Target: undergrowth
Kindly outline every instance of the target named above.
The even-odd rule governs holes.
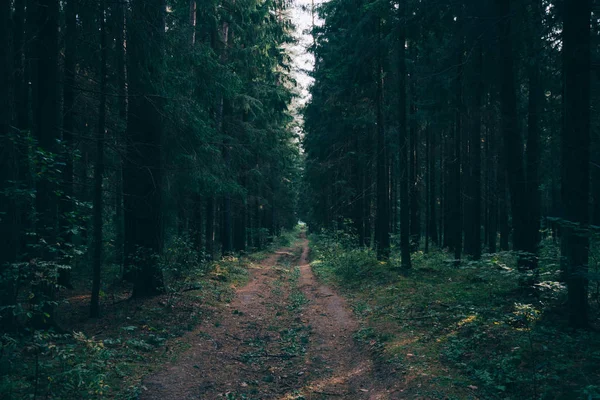
[[[315,235],[311,237],[313,269],[319,278],[340,287],[351,300],[355,312],[360,318],[364,327],[354,336],[356,340],[371,347],[378,362],[407,382],[407,392],[427,398],[546,399],[600,399],[600,334],[593,330],[576,332],[568,329],[564,306],[566,290],[558,280],[559,258],[557,246],[549,240],[544,242],[540,253],[538,282],[532,290],[523,291],[519,286],[520,275],[515,266],[515,254],[508,252],[484,256],[479,262],[465,260],[456,268],[448,253],[438,250],[426,254],[419,252],[413,254],[413,269],[407,274],[399,269],[400,262],[394,254],[389,262],[379,262],[371,250],[352,248],[352,238],[339,233],[334,235]],[[592,301],[591,316],[598,322],[598,305]]]
[[[89,299],[87,295],[77,295],[77,291],[65,292],[56,307],[58,327],[46,331],[35,330],[25,322],[18,331],[4,333],[0,337],[0,398],[8,400],[17,399],[135,399],[144,388],[141,383],[143,376],[151,372],[161,363],[174,358],[187,347],[186,343],[176,339],[203,323],[211,323],[212,309],[220,303],[231,301],[236,286],[244,284],[248,277],[247,269],[251,261],[247,258],[228,257],[208,264],[199,258],[185,240],[174,240],[167,248],[161,262],[167,290],[163,295],[147,299],[128,299],[128,290],[120,283],[113,283],[108,277],[116,272],[114,268],[105,268],[107,276],[106,285],[101,293],[103,316],[96,320],[88,320]]]

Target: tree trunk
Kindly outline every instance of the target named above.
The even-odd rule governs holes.
[[[73,210],[73,198],[74,194],[73,185],[74,178],[73,157],[74,148],[75,86],[76,49],[77,31],[77,13],[74,0],[68,0],[65,9],[65,29],[64,72],[63,99],[63,126],[62,131],[63,153],[62,157],[64,164],[61,186],[63,193],[63,197],[60,202],[59,206],[60,212],[60,233],[66,241],[71,242],[73,236],[69,233],[71,216],[69,215]],[[61,269],[59,277],[59,284],[70,287],[70,277],[67,271]]]
[[[25,6],[27,0],[15,0],[14,4],[13,23],[13,28],[14,68],[15,75],[14,88],[14,101],[16,117],[16,127],[22,131],[29,129],[29,82],[27,81],[25,49],[27,41],[26,38],[26,26],[25,22],[26,12]]]
[[[39,29],[34,42],[36,56],[34,89],[35,101],[33,108],[35,136],[40,147],[45,151],[57,155],[59,150],[57,144],[59,137],[59,120],[58,63],[58,33],[59,5],[57,0],[40,0],[35,8],[36,16],[35,20]],[[54,259],[54,254],[47,246],[56,246],[58,239],[58,199],[56,194],[58,187],[55,177],[48,176],[50,172],[45,172],[38,182],[36,200],[36,209],[38,216],[38,232],[47,244],[41,255],[45,259]]]
[[[157,263],[157,256],[161,253],[163,241],[162,224],[162,162],[161,151],[163,128],[163,100],[159,89],[162,78],[162,62],[164,55],[165,0],[132,0],[132,19],[128,29],[127,52],[128,56],[129,98],[127,136],[127,155],[124,166],[124,183],[127,193],[124,199],[125,223],[125,251],[128,262],[136,269],[133,296],[138,297],[156,295],[164,290],[162,276]]]
[[[12,53],[10,33],[11,16],[10,1],[3,1],[0,5],[0,56],[0,199],[0,247],[0,319],[6,329],[12,327],[13,321],[12,309],[1,309],[1,307],[12,305],[15,301],[14,290],[14,282],[4,272],[17,260],[19,231],[17,222],[18,212],[16,205],[16,200],[10,193],[13,185],[9,182],[16,180],[14,175],[15,167],[14,162],[18,154],[12,139],[15,132],[11,132],[12,115],[10,78],[13,73]]]
[[[588,324],[588,281],[587,276],[588,268],[589,180],[590,108],[590,68],[591,64],[590,25],[591,8],[589,0],[571,0],[563,3],[564,11],[563,36],[563,91],[564,125],[562,139],[562,197],[564,225],[562,229],[562,242],[563,270],[567,279],[570,325],[575,328],[586,328]]]
[[[196,40],[196,21],[197,15],[196,0],[190,0],[189,3],[189,38],[190,48],[194,47]]]
[[[373,188],[372,175],[373,177],[372,169],[374,152],[373,149],[373,131],[367,128],[365,144],[365,156],[363,160],[365,172],[362,174],[363,178],[363,186],[365,191],[364,196],[363,212],[365,245],[368,247],[372,247],[373,226],[372,221]]]
[[[115,131],[115,144],[119,150],[116,154],[115,189],[115,215],[114,219],[115,233],[115,261],[122,269],[124,265],[124,224],[123,201],[123,162],[121,153],[125,135],[124,129],[119,128],[126,127],[127,109],[127,104],[126,99],[127,91],[126,87],[125,54],[125,2],[119,2],[112,7],[115,25],[114,27],[115,33],[116,77],[117,89],[119,97],[117,101],[118,106],[119,126]]]
[[[246,250],[246,216],[247,206],[245,198],[239,198],[239,204],[234,221],[234,250],[238,252],[242,252]]]
[[[532,11],[531,26],[532,30],[528,36],[530,41],[529,48],[530,53],[528,71],[529,88],[528,103],[528,131],[526,151],[527,183],[529,206],[528,237],[536,255],[540,239],[541,197],[539,188],[540,184],[539,173],[540,153],[540,119],[544,98],[543,88],[540,78],[540,70],[542,66],[539,59],[540,55],[540,37],[542,12],[541,0],[531,0]],[[533,268],[537,267],[537,258],[533,257],[530,264]]]
[[[241,252],[246,250],[246,232],[247,228],[246,224],[247,216],[247,199],[246,195],[243,195],[238,199],[239,203],[237,210],[234,221],[234,232],[233,243],[235,251]],[[239,182],[242,188],[247,188],[247,178],[244,174]]]
[[[24,139],[29,138],[30,120],[30,82],[31,78],[29,57],[31,52],[29,25],[26,21],[26,0],[15,0],[13,18],[13,37],[14,57],[13,61],[14,73],[14,103],[16,118],[15,126],[21,139],[17,145],[17,163],[12,170],[16,172],[16,177],[22,188],[30,189],[34,186],[30,162],[31,158],[29,141]],[[15,250],[18,258],[27,252],[27,243],[26,230],[31,231],[34,225],[31,214],[32,203],[30,198],[26,200],[18,202],[14,221],[19,226],[15,228]]]
[[[200,256],[203,251],[203,204],[202,197],[198,195],[194,195],[191,204],[192,211],[191,212],[191,221],[189,229],[189,234],[193,248]]]
[[[376,147],[377,151],[376,159],[377,177],[377,191],[376,228],[375,226],[377,254],[378,259],[385,260],[389,258],[390,247],[389,226],[389,194],[388,187],[389,181],[386,154],[386,149],[383,110],[383,74],[382,55],[378,54],[377,62],[376,83],[377,89],[375,103],[376,103],[377,133]],[[378,31],[379,41],[381,38],[381,21],[379,21]]]
[[[450,220],[452,227],[454,257],[457,263],[461,261],[463,225],[462,202],[462,187],[461,176],[462,150],[463,104],[463,75],[464,69],[463,65],[464,37],[462,33],[462,21],[459,20],[458,27],[460,42],[458,50],[458,54],[456,86],[456,102],[454,143],[454,158],[451,169],[453,182],[452,188],[453,204]]]
[[[419,166],[418,149],[419,133],[416,118],[417,111],[416,102],[417,98],[416,93],[416,84],[414,78],[414,70],[410,80],[411,103],[409,109],[410,113],[409,122],[409,171],[410,223],[410,230],[411,244],[413,249],[417,250],[419,246],[421,233],[419,206],[419,181],[418,176]],[[416,62],[417,53],[415,44],[411,44],[410,49],[412,49],[411,59]]]
[[[530,236],[529,221],[530,202],[528,196],[526,177],[524,172],[523,153],[523,145],[518,126],[517,103],[515,80],[514,55],[512,41],[512,27],[511,0],[498,0],[500,21],[499,25],[501,58],[500,65],[501,105],[502,127],[504,142],[505,164],[507,171],[508,186],[510,194],[513,230],[513,240],[514,250],[520,252],[519,263],[520,270],[526,270],[534,267],[532,261],[536,251],[533,241]],[[532,283],[530,278],[523,281],[524,285],[528,286]]]
[[[364,196],[365,196],[363,183],[364,179],[363,175],[364,171],[363,165],[361,165],[362,158],[359,137],[359,133],[355,131],[354,140],[354,150],[355,154],[352,160],[353,166],[352,176],[355,182],[355,192],[353,200],[353,219],[358,239],[358,243],[359,247],[364,247],[366,243],[364,222],[365,224],[364,215]]]
[[[473,101],[471,133],[469,143],[469,152],[470,176],[467,213],[470,215],[469,220],[470,226],[465,229],[465,252],[470,255],[473,259],[478,260],[481,256],[481,126],[482,122],[481,117],[481,113],[483,93],[483,82],[482,78],[483,70],[483,51],[481,42],[475,44],[475,93]],[[466,232],[470,232],[467,237]]]
[[[426,168],[426,174],[427,178],[426,182],[425,205],[425,213],[426,211],[425,219],[426,223],[425,230],[425,247],[424,252],[429,253],[429,246],[431,234],[430,226],[431,210],[430,204],[431,198],[431,180],[430,182],[431,174],[430,166],[431,160],[431,142],[429,130],[427,127],[425,130],[426,148],[425,152],[426,156],[425,162]]]
[[[221,237],[222,255],[231,255],[233,251],[232,234],[233,223],[232,212],[232,201],[231,197],[228,193],[223,199],[222,204],[223,209],[222,216]]]
[[[502,162],[498,168],[497,172],[499,184],[499,217],[500,247],[501,252],[510,250],[509,240],[510,234],[509,211],[509,196],[507,186],[506,169],[504,168],[505,162]]]
[[[452,146],[454,140],[455,130],[453,123],[449,128],[448,134],[444,135],[443,146],[443,170],[443,185],[443,208],[442,206],[443,213],[442,217],[443,225],[443,247],[453,251],[455,245],[454,238],[454,227],[452,217],[454,206],[454,185],[453,187],[454,180],[453,173],[452,175],[454,160],[454,152]]]
[[[34,136],[37,140],[40,148],[50,156],[45,159],[54,159],[59,152],[58,144],[59,134],[59,119],[58,54],[59,1],[55,0],[41,0],[36,4],[29,7],[33,26],[37,26],[36,35],[32,40],[34,62],[33,67],[32,91],[33,97],[32,107]],[[37,219],[36,223],[37,243],[45,242],[36,253],[40,259],[46,261],[55,261],[58,241],[58,176],[55,176],[55,161],[50,161],[49,169],[40,164],[37,173],[35,206]],[[51,304],[55,296],[55,288],[53,282],[47,281],[35,286],[35,298],[38,304],[44,304],[42,312],[36,315],[32,323],[36,328],[46,328],[54,323],[54,308]],[[46,273],[54,271],[43,271]]]
[[[96,150],[96,164],[94,170],[94,185],[93,218],[94,229],[93,236],[93,276],[90,311],[90,317],[94,318],[99,317],[100,311],[99,299],[101,280],[101,272],[103,257],[103,189],[104,157],[104,146],[106,126],[106,101],[107,79],[107,45],[106,32],[105,1],[103,0],[101,4],[99,17],[100,21],[100,43],[101,57],[99,99],[97,143]]]
[[[389,199],[388,204],[389,225],[388,229],[391,234],[396,234],[395,230],[396,228],[395,223],[395,219],[397,208],[397,174],[395,173],[397,169],[397,163],[395,160],[394,154],[390,154],[388,158],[388,175],[389,179],[388,184]]]
[[[207,197],[206,206],[206,225],[205,223],[206,231],[205,235],[206,249],[206,254],[209,260],[213,260],[215,255],[214,236],[215,228],[214,224],[215,212],[214,196]]]
[[[498,212],[498,175],[496,139],[491,129],[488,129],[486,139],[486,158],[487,190],[488,194],[487,199],[488,204],[487,209],[487,224],[488,222],[487,231],[488,253],[496,253],[497,249]]]
[[[223,212],[221,222],[221,238],[222,254],[227,255],[231,254],[233,250],[232,241],[232,210],[231,203],[232,201],[230,193],[226,193],[222,201]],[[224,142],[222,150],[222,155],[226,170],[231,171],[231,156],[230,139],[228,136],[229,132],[226,132],[224,119],[226,107],[223,95],[220,96],[217,112],[217,125],[219,132],[224,136]],[[221,63],[225,63],[227,59],[227,49],[229,37],[229,22],[223,22],[219,34],[220,38],[219,49]]]
[[[407,80],[406,57],[406,5],[401,5],[399,10],[400,14],[399,23],[400,21],[398,43],[398,110],[399,152],[398,159],[399,163],[400,203],[400,236],[401,266],[404,270],[412,268],[410,249],[410,207],[409,196],[408,153],[409,141],[408,134],[406,102],[407,91],[406,84]]]
[[[436,133],[435,129],[429,128],[427,134],[430,139],[429,146],[428,178],[429,186],[429,216],[427,224],[428,226],[429,237],[434,244],[439,245],[438,231],[437,226],[437,185],[436,162],[437,133]]]

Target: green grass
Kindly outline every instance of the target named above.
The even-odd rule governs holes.
[[[439,250],[429,254],[413,253],[413,270],[405,276],[398,271],[399,260],[393,257],[389,263],[378,262],[371,251],[349,248],[327,237],[311,237],[313,252],[313,267],[319,278],[339,286],[350,299],[354,310],[364,324],[355,339],[371,347],[379,362],[403,375],[418,395],[430,398],[495,398],[512,399],[559,398],[563,399],[592,398],[600,392],[600,335],[596,332],[574,332],[568,329],[562,305],[565,299],[565,288],[557,282],[556,249],[546,242],[540,263],[540,284],[535,291],[522,292],[518,285],[520,274],[514,267],[514,255],[510,253],[486,256],[479,262],[464,261],[459,267],[452,266],[449,255]]]
[[[92,321],[78,322],[74,319],[63,321],[63,325],[77,332],[69,333],[54,333],[39,331],[0,335],[0,398],[8,400],[30,398],[81,399],[135,399],[140,391],[141,378],[168,360],[173,360],[188,348],[188,344],[177,341],[179,337],[196,328],[207,317],[211,315],[211,307],[231,301],[235,293],[235,287],[245,284],[248,278],[249,259],[228,257],[208,265],[179,262],[169,265],[179,265],[178,271],[173,268],[165,271],[168,289],[166,294],[151,299],[131,300],[112,305],[109,299],[103,299],[103,317],[97,322]],[[80,314],[86,316],[88,300],[84,299],[77,303],[60,303],[57,315]]]

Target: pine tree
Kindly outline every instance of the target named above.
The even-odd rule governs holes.
[[[142,1],[134,0],[132,4],[132,18],[129,24],[127,45],[129,89],[128,97],[129,101],[127,121],[126,156],[123,173],[124,177],[125,245],[126,258],[131,268],[135,268],[134,289],[134,296],[142,297],[158,293],[163,290],[162,278],[157,264],[156,255],[160,254],[163,245],[162,158],[161,154],[163,129],[163,100],[161,90],[164,59],[164,47],[165,5],[163,0]]]
[[[588,326],[588,296],[587,291],[588,249],[589,243],[587,233],[589,221],[589,177],[590,111],[590,58],[591,54],[589,25],[591,9],[589,0],[580,0],[563,3],[563,66],[564,92],[563,113],[564,123],[562,141],[562,199],[564,214],[564,222],[561,247],[563,259],[563,269],[565,273],[568,287],[568,306],[571,325],[575,328],[584,328]]]

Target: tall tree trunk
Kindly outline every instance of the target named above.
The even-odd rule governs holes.
[[[376,228],[375,226],[376,237],[377,255],[379,259],[384,260],[388,259],[390,250],[389,223],[389,194],[388,187],[389,181],[386,154],[386,149],[383,110],[383,74],[382,55],[378,54],[377,58],[376,87],[376,102],[377,134],[376,146],[377,152],[376,156],[377,180],[377,193]],[[379,21],[378,29],[379,41],[377,45],[381,47],[381,21]]]
[[[12,170],[17,172],[16,176],[21,188],[31,189],[34,185],[30,165],[30,149],[29,140],[24,140],[30,136],[30,81],[31,77],[28,58],[31,46],[29,45],[31,36],[26,21],[26,0],[15,0],[14,5],[13,21],[14,73],[14,103],[16,118],[15,126],[21,139],[17,145],[17,163]],[[31,217],[31,199],[18,202],[14,220],[16,225],[14,239],[15,237],[14,247],[18,259],[27,252],[27,242],[26,230],[31,231],[34,224]]]
[[[17,258],[18,248],[17,242],[20,234],[16,220],[18,213],[15,199],[9,194],[13,185],[9,182],[16,180],[14,175],[16,158],[18,153],[11,137],[16,133],[11,131],[12,116],[10,79],[13,73],[12,53],[10,32],[11,20],[10,1],[1,1],[0,6],[0,46],[1,52],[0,57],[0,239],[0,282],[0,319],[6,330],[13,324],[12,309],[1,309],[14,303],[14,284],[4,273]]]
[[[30,5],[32,24],[37,29],[32,40],[34,62],[32,83],[33,93],[32,111],[33,117],[33,132],[39,146],[43,151],[52,156],[44,159],[53,159],[59,152],[58,142],[59,136],[59,106],[60,102],[58,80],[58,39],[59,5],[58,0],[40,0],[36,5]],[[55,260],[58,241],[58,185],[59,177],[55,175],[54,161],[50,161],[50,168],[39,165],[35,202],[36,216],[36,230],[38,243],[45,242],[38,252],[38,257],[45,261]],[[32,322],[35,327],[44,328],[54,324],[54,308],[51,304],[55,296],[55,288],[53,282],[47,281],[36,285],[35,298],[38,304],[44,304],[43,309],[34,318]]]
[[[73,211],[73,198],[74,194],[73,185],[74,179],[73,156],[74,148],[75,84],[76,51],[77,29],[77,13],[74,0],[68,0],[65,9],[65,29],[64,72],[63,99],[63,126],[62,130],[63,154],[62,156],[64,164],[62,179],[62,185],[63,197],[59,205],[60,213],[60,234],[64,236],[64,240],[70,242],[72,237],[69,233],[71,217],[69,214]],[[59,283],[64,286],[71,286],[68,271],[62,269],[59,278]]]
[[[17,172],[17,180],[23,188],[31,189],[34,185],[30,165],[30,148],[29,141],[25,140],[30,134],[30,81],[31,77],[28,57],[31,51],[30,41],[31,33],[29,27],[30,23],[26,23],[26,0],[15,0],[14,5],[13,21],[14,72],[14,103],[16,118],[15,126],[21,139],[17,146],[18,157],[16,167],[12,170]],[[26,246],[27,242],[25,232],[32,229],[33,223],[31,216],[31,199],[18,202],[16,211],[15,222],[18,226],[16,236],[15,249],[19,257],[27,251]]]
[[[462,176],[461,170],[462,158],[462,141],[463,119],[463,78],[464,68],[463,64],[464,38],[462,30],[463,21],[459,20],[458,29],[460,40],[458,51],[458,55],[456,85],[455,122],[454,143],[454,158],[451,169],[453,182],[452,189],[453,187],[453,206],[450,219],[452,227],[454,257],[457,263],[461,261],[463,226],[462,199],[462,184],[461,180]]]
[[[232,239],[233,235],[232,200],[231,195],[226,194],[222,202],[222,206],[223,208],[221,222],[222,220],[221,233],[221,239],[222,255],[231,255],[233,251],[233,243]],[[229,159],[229,156],[225,156],[226,160]]]
[[[232,241],[232,206],[231,208],[232,199],[230,193],[226,193],[222,201],[223,212],[222,217],[221,236],[222,254],[227,255],[231,254],[233,250]],[[223,95],[220,96],[217,113],[217,125],[219,132],[224,136],[224,142],[222,150],[222,154],[226,169],[230,172],[231,166],[231,150],[230,139],[228,136],[229,132],[226,132],[224,119],[226,107]],[[227,59],[227,49],[229,37],[229,22],[223,22],[219,33],[220,39],[220,61],[224,64]]]
[[[193,48],[195,44],[196,40],[196,25],[197,11],[196,0],[189,0],[189,39],[190,47]]]
[[[500,251],[506,251],[510,250],[510,243],[509,239],[510,235],[509,210],[509,197],[507,185],[506,169],[504,168],[505,162],[503,161],[498,168],[497,172],[499,185],[499,220],[500,246]]]
[[[268,209],[268,204],[264,204],[260,209],[260,217],[259,222],[260,232],[261,250],[268,242],[269,225],[268,216],[269,216]],[[266,195],[264,187],[261,194],[266,203]]]
[[[536,255],[540,239],[541,197],[539,188],[540,184],[539,174],[540,152],[540,118],[542,111],[544,96],[540,73],[542,66],[539,59],[540,55],[540,47],[542,8],[541,0],[531,0],[531,31],[528,36],[530,41],[529,48],[529,57],[528,76],[529,84],[528,107],[528,131],[526,151],[527,185],[529,203],[528,216],[528,236],[531,243],[530,245]],[[532,256],[531,267],[537,267],[537,258]]]
[[[390,192],[390,232],[395,235],[397,235],[399,231],[398,218],[399,211],[398,208],[398,182],[397,165],[396,157],[392,154],[389,161],[390,163],[389,173],[390,177],[390,184],[389,188]]]
[[[409,238],[410,232],[410,204],[409,200],[408,151],[409,143],[408,132],[406,103],[407,89],[406,85],[407,79],[406,56],[406,22],[407,15],[406,4],[400,6],[399,13],[398,62],[398,110],[399,152],[398,159],[399,163],[400,201],[400,237],[401,265],[403,269],[409,269],[412,267],[410,251],[410,242]]]
[[[526,177],[524,172],[523,153],[523,145],[518,126],[517,103],[515,80],[514,53],[512,42],[512,25],[511,0],[497,0],[500,19],[499,27],[500,39],[500,69],[502,127],[504,142],[505,163],[510,194],[513,229],[513,240],[514,250],[520,252],[519,266],[522,271],[533,268],[532,258],[535,254],[536,250],[533,245],[528,225],[529,219],[530,204],[528,196]],[[522,281],[525,286],[530,286],[532,280],[528,278]]]
[[[428,230],[428,235],[434,244],[439,244],[438,238],[437,221],[437,215],[436,211],[437,207],[437,196],[436,187],[437,183],[436,168],[436,148],[437,144],[436,140],[437,136],[435,129],[429,128],[426,134],[429,138],[428,167],[429,197],[429,217],[427,222]]]
[[[26,25],[25,21],[26,15],[26,0],[15,0],[14,4],[13,21],[13,38],[14,58],[13,62],[15,75],[14,88],[14,102],[16,117],[16,127],[22,131],[29,129],[29,85],[27,81],[26,70],[25,48],[27,43],[26,36]]]
[[[442,217],[443,225],[443,247],[453,250],[455,245],[454,236],[454,227],[452,218],[452,214],[454,209],[454,189],[453,185],[454,181],[453,175],[454,151],[452,144],[454,140],[455,130],[456,132],[454,125],[451,125],[447,134],[443,138],[443,170],[442,181],[443,195],[443,213]]]
[[[129,24],[127,46],[128,61],[129,95],[128,99],[127,154],[124,166],[124,183],[127,193],[124,199],[125,223],[125,251],[128,262],[136,269],[133,297],[139,297],[154,295],[164,290],[162,276],[155,258],[161,252],[163,243],[162,208],[162,162],[161,151],[163,128],[163,101],[160,91],[164,53],[165,15],[165,0],[132,0],[132,17]]]
[[[209,260],[213,260],[215,253],[215,243],[214,239],[215,233],[215,226],[214,222],[215,216],[215,210],[214,197],[209,195],[206,202],[206,222],[205,226],[206,228],[205,236],[206,248],[206,254]]]
[[[36,58],[34,87],[35,97],[35,103],[33,107],[35,137],[43,150],[58,155],[57,139],[59,139],[59,118],[58,55],[58,31],[59,9],[58,0],[40,0],[35,8],[38,31],[34,40]],[[46,176],[50,173],[46,171],[38,182],[36,200],[36,209],[38,216],[38,232],[49,246],[56,246],[58,239],[58,205],[56,177]],[[47,248],[41,253],[42,257],[51,259],[55,254]]]
[[[254,233],[254,245],[257,250],[262,250],[263,246],[263,242],[262,237],[263,235],[261,230],[262,226],[261,218],[262,214],[261,212],[262,208],[260,197],[260,190],[257,190],[257,193],[255,201],[254,218],[255,216]]]
[[[477,261],[481,256],[481,126],[482,122],[481,117],[481,113],[483,93],[483,50],[480,40],[475,46],[475,92],[473,100],[471,135],[469,141],[469,153],[470,175],[467,212],[470,216],[468,220],[470,224],[465,230],[465,252]]]
[[[234,229],[233,244],[235,251],[241,252],[246,250],[246,232],[247,228],[246,224],[247,216],[247,199],[246,195],[242,195],[238,200],[240,205],[238,206],[234,221]],[[247,188],[247,176],[243,175],[239,181],[241,187]]]
[[[588,283],[587,276],[588,268],[589,180],[590,108],[591,86],[590,69],[591,64],[590,23],[591,9],[590,0],[572,0],[563,3],[564,12],[563,35],[563,91],[564,125],[562,139],[562,197],[564,225],[562,229],[562,243],[563,269],[567,278],[570,325],[575,328],[584,328],[588,326]]]
[[[203,251],[203,204],[202,197],[198,195],[194,195],[191,202],[192,203],[191,208],[192,208],[190,225],[189,229],[189,233],[194,250],[200,255]]]
[[[486,138],[486,162],[487,190],[488,194],[487,199],[488,205],[487,209],[488,209],[487,217],[488,221],[487,231],[488,253],[496,253],[497,249],[498,212],[498,177],[497,150],[496,139],[491,129],[488,128]]]
[[[242,252],[246,250],[246,222],[247,206],[245,198],[239,198],[239,204],[234,221],[234,251]],[[246,185],[243,181],[241,185]]]
[[[592,206],[590,218],[591,225],[600,226],[600,135],[594,132],[594,128],[592,128],[591,147],[591,161],[590,165],[591,185],[590,189],[591,191]],[[593,11],[596,18],[592,18],[591,30],[592,34],[592,49],[596,49],[592,56],[593,63],[592,67],[595,72],[595,78],[592,74],[592,88],[597,87],[600,82],[600,53],[597,49],[598,48],[597,44],[600,39],[600,22],[597,17],[597,12]],[[594,100],[597,95],[592,97],[592,104],[597,104],[597,100]],[[597,11],[600,12],[600,8],[596,6]],[[593,120],[592,118],[592,126],[595,126]],[[591,93],[595,93],[594,88]]]
[[[590,218],[591,225],[600,226],[600,138],[597,134],[592,136],[591,153],[591,167],[590,171],[591,179],[591,188],[592,208]]]
[[[125,130],[127,114],[127,104],[126,97],[127,93],[126,84],[125,55],[125,2],[123,1],[112,6],[114,21],[115,43],[115,60],[117,91],[119,96],[117,101],[119,120],[119,126],[115,131],[115,143],[118,150],[116,155],[115,188],[115,215],[114,219],[115,233],[115,261],[123,270],[124,262],[124,234],[123,191],[123,171],[122,148],[125,137]]]
[[[373,227],[372,220],[373,190],[373,186],[372,177],[374,149],[373,148],[373,132],[371,129],[367,129],[364,147],[365,145],[365,155],[363,159],[364,170],[363,177],[364,197],[363,212],[365,245],[368,247],[372,246]]]
[[[90,317],[95,318],[99,316],[100,312],[99,298],[101,281],[101,273],[103,257],[103,189],[104,157],[104,148],[106,125],[106,101],[107,79],[107,46],[106,31],[105,0],[102,0],[101,4],[99,17],[100,21],[100,51],[101,55],[99,99],[97,143],[96,148],[96,163],[94,171],[93,230],[93,278],[91,296],[90,313]]]
[[[426,147],[425,151],[426,157],[425,161],[426,169],[426,182],[425,205],[425,219],[426,223],[425,230],[425,245],[424,252],[429,253],[429,246],[431,234],[430,229],[430,213],[431,209],[430,205],[431,181],[430,183],[431,174],[430,167],[431,147],[431,143],[430,136],[428,128],[425,129]]]
[[[416,118],[417,111],[416,102],[417,98],[416,93],[416,85],[413,72],[410,79],[410,83],[409,87],[411,99],[409,109],[410,114],[409,119],[409,171],[410,223],[410,234],[412,247],[416,250],[419,247],[421,232],[419,208],[419,184],[418,174],[419,168],[418,148],[419,134]],[[410,48],[411,58],[416,64],[417,53],[415,44],[411,44]]]
[[[268,188],[269,192],[269,203],[268,224],[270,240],[272,241],[278,235],[277,220],[277,213],[275,195],[276,187],[277,183],[275,179],[275,175],[274,171],[275,167],[273,165],[274,161],[272,161],[269,166],[269,176],[270,176]]]
[[[352,176],[353,176],[355,183],[355,192],[353,200],[353,217],[354,225],[358,238],[358,243],[359,247],[364,247],[366,243],[365,236],[364,203],[365,189],[363,185],[364,181],[364,168],[361,164],[362,158],[360,147],[359,133],[356,131],[353,139],[353,145],[355,154],[352,160],[353,166]]]

